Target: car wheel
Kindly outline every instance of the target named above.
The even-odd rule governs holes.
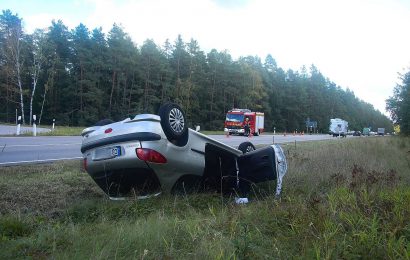
[[[103,119],[101,120],[94,124],[96,125],[93,126],[102,126],[107,125],[113,123],[114,123],[114,121],[110,119]]]
[[[249,153],[250,152],[256,150],[255,146],[250,142],[244,142],[239,145],[238,150],[242,151],[243,154]]]
[[[161,125],[164,132],[168,140],[178,146],[183,146],[187,143],[188,139],[188,131],[186,119],[185,114],[181,107],[176,104],[172,103],[166,103],[160,107],[159,111],[159,115],[161,120]]]

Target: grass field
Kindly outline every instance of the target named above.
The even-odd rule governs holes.
[[[62,126],[58,126],[56,127],[55,127],[54,131],[53,131],[46,133],[39,133],[39,135],[46,136],[80,136],[82,131],[85,127],[74,127]],[[51,129],[52,127],[45,126],[45,128],[47,128]]]
[[[86,128],[85,126],[79,126],[75,127],[69,126],[56,126],[54,130],[49,132],[37,133],[38,136],[80,136],[82,131],[82,130]],[[205,130],[200,132],[206,135],[223,135],[227,134],[223,131],[217,131]],[[33,135],[31,129],[29,130],[31,131],[26,131],[21,134],[21,136],[31,136]],[[52,126],[48,125],[42,125],[37,127],[52,129]],[[267,132],[264,134],[272,134],[274,133]],[[12,125],[3,123],[1,124],[8,125]],[[26,127],[31,127],[27,125]]]
[[[61,126],[57,126],[54,131],[49,132],[45,133],[38,133],[39,136],[80,136],[83,129],[87,128],[85,127],[75,127]],[[200,132],[206,135],[224,134],[224,132],[222,131],[202,131]],[[32,134],[31,132],[29,133],[24,134],[24,136],[31,136]],[[51,129],[51,126],[45,126],[43,127]]]
[[[262,184],[255,188],[248,205],[234,205],[233,198],[222,197],[218,194],[197,194],[185,196],[164,195],[146,200],[110,201],[106,197],[82,169],[80,162],[67,162],[27,167],[0,167],[0,259],[30,258],[39,259],[51,258],[56,259],[259,259],[271,258],[278,259],[296,258],[305,259],[410,259],[410,139],[394,137],[382,138],[375,137],[315,142],[307,142],[294,145],[284,145],[288,159],[289,169],[283,184],[284,189],[281,199],[274,199],[274,183]]]
[[[60,127],[56,127],[54,131],[46,132],[37,132],[37,136],[80,136],[82,131],[85,127],[78,127],[58,126]],[[19,136],[33,136],[33,133],[31,127],[30,130],[23,130]],[[50,126],[38,126],[42,128],[52,129],[52,127]],[[9,136],[11,135],[0,135],[1,136]],[[12,136],[16,136],[15,133]]]

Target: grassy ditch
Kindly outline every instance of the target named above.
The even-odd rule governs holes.
[[[164,195],[146,200],[109,201],[82,169],[79,162],[69,162],[29,167],[0,167],[0,259],[22,258],[105,259],[121,258],[168,259],[199,259],[328,258],[409,259],[410,252],[410,139],[398,138],[378,138],[374,137],[303,143],[284,145],[288,157],[289,171],[285,177],[282,199],[274,199],[274,182],[255,187],[252,202],[246,205],[235,205],[232,198],[224,198],[217,194],[198,194],[183,196]]]
[[[77,127],[61,126],[57,126],[53,131],[45,132],[37,132],[37,136],[80,136],[82,131],[85,127]],[[23,129],[20,135],[18,136],[33,136],[33,134],[31,126],[24,126],[27,127],[31,127],[28,129]],[[53,128],[50,126],[44,126],[42,125],[37,127],[51,129]],[[1,136],[9,136],[11,135],[0,135]],[[12,136],[16,136],[15,133]]]
[[[82,131],[85,127],[76,127],[60,126],[56,126],[54,130],[52,131],[43,133],[39,133],[38,135],[45,136],[80,136]],[[50,129],[53,127],[49,126],[51,127],[45,127]]]

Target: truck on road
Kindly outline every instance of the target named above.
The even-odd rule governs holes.
[[[249,134],[256,136],[260,134],[264,131],[264,113],[260,112],[253,112],[248,109],[239,109],[235,108],[228,111],[226,115],[226,119],[224,125],[224,131],[228,133],[229,135],[233,134],[246,135],[245,129],[248,124],[249,130]]]
[[[378,135],[384,136],[385,132],[385,128],[378,128],[377,132],[377,136]]]
[[[344,120],[339,118],[334,118],[336,119],[330,119],[329,132],[329,134],[333,135],[333,137],[339,136],[346,137],[348,130],[348,122]]]

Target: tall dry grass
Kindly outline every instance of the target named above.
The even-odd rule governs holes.
[[[108,201],[75,162],[31,167],[2,168],[0,175],[1,200],[0,233],[0,259],[18,258],[97,259],[266,259],[308,258],[343,259],[408,259],[410,254],[410,151],[410,139],[398,138],[350,138],[343,140],[303,143],[284,145],[288,157],[289,171],[284,180],[284,191],[281,199],[274,199],[274,182],[255,186],[250,205],[234,205],[233,198],[222,197],[218,194],[197,194],[186,196],[162,196],[146,200]]]

